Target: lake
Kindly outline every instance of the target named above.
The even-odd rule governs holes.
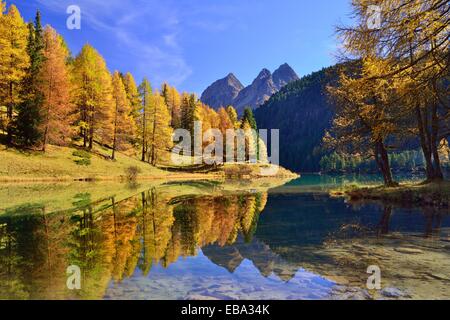
[[[431,208],[398,207],[380,203],[349,203],[344,198],[331,198],[327,191],[337,186],[353,184],[373,184],[382,181],[376,176],[350,176],[342,177],[307,175],[293,181],[261,181],[226,183],[200,181],[163,183],[151,182],[132,185],[115,183],[21,184],[0,186],[0,299],[294,299],[450,299],[450,212]],[[381,272],[381,290],[367,290],[368,266],[378,266]],[[68,267],[80,269],[80,289],[68,286],[68,278],[72,279]]]

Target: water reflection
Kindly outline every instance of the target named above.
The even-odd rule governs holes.
[[[7,299],[193,299],[197,298],[246,299],[312,299],[335,298],[349,293],[338,285],[359,289],[360,297],[378,297],[364,292],[367,265],[376,264],[381,266],[388,284],[409,292],[409,296],[414,298],[426,294],[442,297],[450,296],[446,287],[450,266],[448,246],[450,221],[447,212],[431,208],[402,209],[373,203],[349,204],[342,199],[332,199],[321,193],[287,193],[260,191],[221,192],[217,193],[169,192],[163,187],[152,187],[124,199],[113,196],[93,199],[90,193],[77,193],[72,199],[72,209],[49,212],[45,204],[28,204],[7,208],[0,218],[0,299]],[[66,284],[67,278],[66,267],[77,264],[82,270],[82,290],[68,290]],[[434,293],[428,289],[432,285],[435,289]],[[395,251],[406,246],[408,250]],[[413,292],[418,286],[421,292]],[[439,263],[431,263],[438,258]]]
[[[73,204],[78,209],[56,213],[46,214],[45,205],[27,205],[9,209],[0,219],[0,298],[6,299],[17,298],[33,299],[38,298],[101,298],[110,280],[118,282],[130,276],[138,269],[145,275],[149,274],[154,266],[160,265],[166,268],[181,257],[196,256],[199,248],[213,243],[223,246],[234,243],[239,233],[250,242],[255,231],[259,216],[267,200],[267,194],[260,193],[223,196],[181,197],[170,197],[156,188],[146,191],[122,201],[118,201],[113,197],[100,203],[91,203],[89,194],[80,194],[75,197]],[[70,264],[82,268],[82,291],[70,291],[66,289],[66,268]]]

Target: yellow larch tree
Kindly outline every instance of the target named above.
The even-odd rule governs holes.
[[[82,49],[80,53],[75,59],[73,65],[73,84],[75,88],[74,93],[74,98],[79,114],[79,118],[77,124],[80,130],[80,135],[83,140],[83,146],[92,149],[94,140],[99,139],[101,143],[112,143],[113,117],[114,103],[112,97],[112,79],[104,60],[98,52],[90,45],[85,45]]]
[[[39,90],[42,92],[44,99],[42,114],[43,120],[43,137],[42,148],[45,152],[47,144],[66,145],[70,140],[73,135],[73,127],[71,126],[73,119],[74,108],[70,98],[70,88],[71,86],[69,70],[67,63],[67,59],[69,54],[63,43],[62,37],[51,27],[47,26],[44,31],[44,59],[40,74]]]
[[[130,143],[135,132],[135,123],[132,117],[132,109],[120,73],[116,70],[113,75],[112,82],[113,92],[112,92],[114,104],[113,136],[112,149],[112,159],[115,159],[116,150],[125,150],[130,147]]]
[[[10,6],[7,13],[3,14],[6,4],[1,1],[0,28],[0,108],[6,107],[6,116],[1,129],[4,130],[6,129],[8,134],[8,142],[12,143],[12,122],[14,114],[14,110],[21,101],[21,83],[24,78],[29,67],[30,61],[27,51],[27,44],[28,30],[27,26],[15,5]]]

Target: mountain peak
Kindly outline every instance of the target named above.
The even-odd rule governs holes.
[[[244,109],[249,106],[255,109],[261,105],[284,86],[290,82],[299,79],[294,70],[286,63],[283,63],[273,74],[266,68],[262,69],[250,86],[244,87],[234,74],[230,73],[224,78],[216,81],[204,91],[201,97],[202,101],[212,107],[217,109],[223,106],[233,105],[241,115]]]
[[[268,69],[264,68],[260,71],[260,72],[258,76],[257,75],[257,79],[266,78],[270,77],[271,76],[273,75],[271,73]]]
[[[273,80],[275,87],[276,85],[277,90],[279,90],[283,87],[289,83],[293,81],[299,80],[299,78],[295,71],[286,63],[283,63],[273,74]]]
[[[233,73],[229,73],[226,77],[216,81],[206,89],[203,93],[201,97],[201,101],[210,106],[217,109],[223,107],[231,105],[239,93],[244,87],[240,81],[236,77]]]

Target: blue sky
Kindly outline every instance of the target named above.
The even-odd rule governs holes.
[[[300,76],[307,74],[334,63],[337,43],[333,28],[338,24],[348,22],[350,11],[349,0],[151,0],[17,0],[6,2],[17,6],[27,21],[33,19],[36,9],[40,7],[44,24],[51,24],[65,38],[74,54],[87,42],[94,46],[105,58],[110,70],[131,71],[138,82],[146,75],[155,87],[166,81],[177,86],[178,90],[201,93],[208,85],[232,72],[247,86],[264,67],[272,71],[285,62],[289,63]],[[81,30],[68,30],[66,26],[67,8],[71,4],[79,5],[82,15]]]

